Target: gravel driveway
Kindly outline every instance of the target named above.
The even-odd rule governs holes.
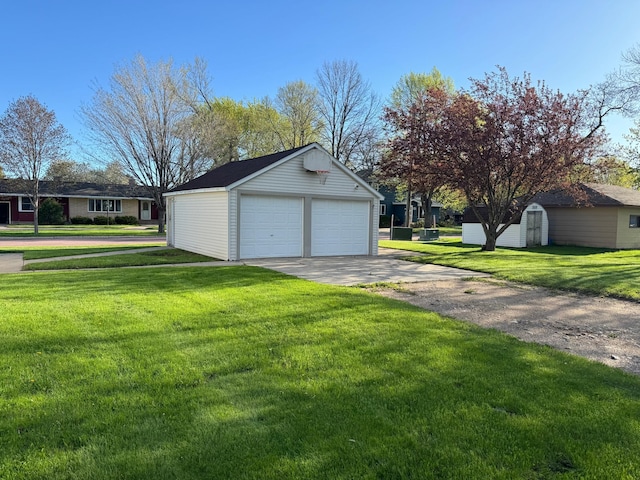
[[[375,292],[384,296],[401,300],[435,312],[484,327],[497,329],[523,340],[543,344],[640,375],[640,304],[636,302],[558,292],[542,288],[494,280],[468,281],[453,279],[441,281],[402,284],[400,289],[376,288]]]

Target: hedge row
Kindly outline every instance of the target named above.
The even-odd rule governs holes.
[[[92,224],[97,225],[112,225],[116,224],[121,225],[139,225],[138,219],[134,216],[97,216],[93,218],[87,217],[77,216],[70,219],[72,224],[79,224],[88,225]]]

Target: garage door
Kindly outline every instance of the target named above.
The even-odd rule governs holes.
[[[240,251],[240,258],[293,257],[302,257],[302,240],[303,230],[302,199],[298,198],[244,195],[241,197],[240,216],[240,233],[239,237]]]
[[[311,251],[312,256],[351,255],[365,255],[369,253],[369,202],[341,200],[324,200],[314,199],[312,205],[312,228]]]

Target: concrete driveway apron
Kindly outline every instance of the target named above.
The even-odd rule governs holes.
[[[381,282],[399,283],[403,282],[410,283],[474,277],[489,277],[488,274],[435,265],[410,262],[397,258],[406,255],[413,255],[412,251],[404,253],[396,250],[380,249],[380,256],[351,256],[300,258],[274,258],[245,261],[246,264],[271,269],[287,274],[321,283],[348,286]]]

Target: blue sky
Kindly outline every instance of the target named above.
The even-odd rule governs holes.
[[[386,1],[370,0],[287,1],[283,0],[254,1],[154,0],[111,0],[99,2],[68,0],[5,0],[0,19],[0,113],[16,98],[30,93],[56,112],[58,119],[78,141],[82,142],[82,126],[77,112],[82,104],[91,103],[93,81],[106,85],[116,65],[129,62],[138,52],[150,61],[173,59],[177,64],[190,63],[196,57],[206,59],[215,95],[241,100],[274,96],[278,88],[293,80],[314,81],[315,71],[326,61],[345,59],[358,62],[361,72],[377,93],[386,98],[400,77],[410,72],[429,72],[435,65],[444,75],[452,77],[457,87],[467,87],[469,77],[479,78],[499,65],[505,66],[512,76],[528,71],[534,80],[543,80],[553,88],[568,93],[601,81],[607,73],[621,66],[621,54],[640,41],[640,3],[636,0],[612,0],[608,2],[589,0],[473,0],[429,1],[407,0]],[[621,141],[632,121],[617,118],[607,124],[613,139]]]

